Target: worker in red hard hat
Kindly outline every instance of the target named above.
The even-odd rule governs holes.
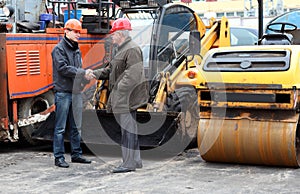
[[[109,95],[107,105],[107,111],[114,113],[117,121],[121,127],[122,139],[121,137],[122,155],[122,164],[114,169],[112,173],[118,173],[134,171],[138,168],[142,168],[142,161],[140,156],[140,152],[138,138],[138,132],[136,120],[137,109],[142,106],[146,105],[148,101],[147,83],[144,74],[142,52],[140,48],[132,39],[129,34],[129,31],[132,30],[130,21],[126,18],[121,18],[114,21],[111,31],[113,44],[117,45],[117,50],[106,68],[103,68],[93,71],[96,78],[104,80],[109,80]]]
[[[121,18],[117,19],[117,20],[113,22],[112,26],[112,30],[111,28],[110,33],[112,33],[119,30],[127,30],[131,31],[132,29],[130,20],[127,18]]]
[[[91,163],[91,161],[83,157],[80,142],[81,138],[80,133],[82,122],[82,106],[83,102],[82,97],[82,90],[87,83],[94,77],[90,76],[94,72],[90,69],[86,70],[82,68],[82,58],[78,43],[80,36],[80,32],[82,29],[80,21],[76,19],[70,19],[65,24],[64,29],[65,35],[60,42],[56,45],[52,51],[53,80],[55,96],[55,121],[53,142],[54,164],[59,167],[68,168],[69,164],[65,160],[64,136],[67,126],[69,126],[71,150],[71,161],[74,163]]]

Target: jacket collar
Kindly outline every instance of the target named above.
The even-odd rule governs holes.
[[[69,39],[68,39],[65,35],[63,39],[67,46],[73,50],[77,50],[79,47],[77,42],[74,42]]]
[[[124,48],[124,44],[125,45],[133,39],[129,36],[124,40],[124,42],[120,44],[118,48],[120,49],[118,50],[122,49],[123,46]]]

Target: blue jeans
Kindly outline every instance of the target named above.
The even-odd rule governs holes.
[[[71,157],[74,158],[82,156],[82,150],[80,146],[80,142],[81,138],[80,133],[82,122],[82,107],[83,109],[82,94],[76,94],[60,92],[56,92],[55,95],[56,114],[55,119],[55,123],[53,143],[53,150],[55,158],[64,158],[65,149],[64,146],[64,137],[67,121],[69,121],[70,136],[71,152]]]

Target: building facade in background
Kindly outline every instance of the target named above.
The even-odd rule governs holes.
[[[257,16],[258,12],[258,5],[257,0],[177,0],[173,2],[178,2],[187,3],[193,9],[197,11],[200,15],[205,16],[206,13],[214,13],[218,17],[226,16],[227,17],[253,17]],[[292,11],[300,8],[300,1],[296,0],[263,0],[264,6],[264,16],[268,17],[273,16],[279,15],[285,12]]]
[[[258,5],[257,0],[175,0],[174,2],[186,4],[198,13],[199,16],[205,20],[213,17],[218,19],[224,16],[228,18],[231,26],[245,26],[250,27],[257,28],[258,24]],[[264,8],[264,24],[268,23],[274,17],[283,13],[300,9],[300,0],[263,0]]]

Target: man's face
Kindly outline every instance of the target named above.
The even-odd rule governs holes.
[[[65,30],[66,36],[66,37],[75,42],[78,42],[80,37],[80,31],[78,30],[67,29]]]
[[[122,39],[121,32],[117,31],[113,33],[112,36],[112,43],[114,44],[118,44],[118,46],[121,42],[121,37]]]

